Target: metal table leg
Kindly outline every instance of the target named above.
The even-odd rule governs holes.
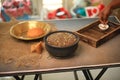
[[[87,69],[83,70],[82,71],[86,79],[87,80],[93,80],[93,78],[89,70]]]
[[[105,69],[104,67],[101,71],[95,79],[95,80],[99,80],[101,78],[108,68],[106,67]]]
[[[92,75],[91,74],[89,69],[82,70],[83,73],[86,79],[86,80],[100,80],[100,79],[106,71],[108,68],[106,67],[102,69],[95,79],[93,79]]]
[[[24,80],[25,75],[24,74],[21,78],[18,76],[12,76],[17,80]]]
[[[39,76],[39,74],[35,74],[34,80],[38,80]]]
[[[79,80],[78,77],[77,72],[78,71],[74,70],[74,74],[75,80]]]
[[[42,80],[42,74],[35,74],[34,80],[39,80],[37,79]]]
[[[86,79],[86,80],[99,80],[101,78],[108,68],[109,67],[106,67],[102,69],[95,79],[93,79],[92,75],[91,74],[89,69],[82,70],[83,73]],[[34,80],[39,80],[37,79],[42,80],[42,74],[35,74]],[[21,78],[18,76],[12,76],[17,80],[24,80],[25,75],[24,74]],[[78,70],[74,70],[74,74],[75,80],[80,80],[78,78],[77,71]]]

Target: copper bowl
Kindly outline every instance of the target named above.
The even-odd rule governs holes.
[[[59,58],[68,58],[74,56],[74,54],[78,46],[79,38],[79,36],[75,33],[70,31],[62,30],[60,31],[55,31],[48,34],[44,37],[45,46],[47,50],[50,54],[51,55],[54,57]],[[56,34],[57,33],[69,33],[69,34],[74,36],[75,40],[73,43],[67,46],[61,46],[63,47],[52,45],[50,44],[48,40],[49,36]],[[60,38],[64,38],[64,34],[63,36]],[[53,39],[55,39],[54,37],[52,40],[55,41]],[[59,37],[61,36],[57,36],[57,38]],[[56,40],[55,43],[57,43]],[[63,41],[60,42],[63,43]]]
[[[26,40],[33,40],[38,39],[43,37],[50,32],[51,28],[51,26],[47,23],[39,21],[23,21],[21,22],[20,22],[14,25],[10,28],[10,35],[17,39]],[[30,38],[32,37],[27,37],[26,35],[29,29],[33,29],[31,28],[42,28],[44,30],[44,34],[43,34],[39,36],[35,37]]]

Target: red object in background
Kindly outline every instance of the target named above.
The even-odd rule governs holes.
[[[94,8],[93,11],[93,13],[97,13],[97,9]]]
[[[64,8],[58,8],[58,9],[52,12],[48,13],[48,19],[54,19],[59,18],[60,19],[71,18],[71,14]]]
[[[17,7],[18,9],[19,7],[19,3],[21,2],[18,1],[14,1],[13,4],[13,6]]]
[[[60,8],[56,10],[56,16],[59,18],[64,18],[62,19],[67,18],[71,18],[71,16],[69,12],[64,8]]]
[[[98,7],[94,6],[90,6],[92,7],[87,7],[85,8],[87,17],[91,17],[89,18],[95,17],[99,14],[99,10]]]
[[[31,6],[30,8],[31,4],[30,0],[5,0],[2,5],[3,5],[3,6],[5,13],[6,14],[10,17],[15,17],[16,18],[24,16],[24,14],[29,15],[32,13]],[[2,15],[2,17],[3,17],[3,16]]]
[[[96,7],[98,7],[99,11],[103,10],[105,6],[104,4],[100,4]]]
[[[48,19],[55,19],[56,15],[55,17],[55,12],[51,12],[49,13],[48,14]]]
[[[105,6],[102,4],[97,5],[99,6],[95,6],[85,7],[86,13],[88,18],[89,17],[96,17],[99,13],[100,11],[104,9]]]
[[[92,9],[88,9],[86,10],[88,14],[88,16],[92,16],[93,14],[92,13]]]

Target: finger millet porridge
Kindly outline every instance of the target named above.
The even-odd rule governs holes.
[[[48,44],[52,45],[53,46],[62,47],[66,47],[71,45],[74,44],[77,39],[76,40],[76,36],[70,33],[66,32],[57,32],[59,33],[54,33],[48,36],[47,40]]]

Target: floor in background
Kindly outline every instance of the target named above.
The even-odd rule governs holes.
[[[42,80],[75,80],[74,77],[74,76],[73,72],[61,72],[59,73],[55,73],[43,74],[42,76]],[[120,80],[120,67],[116,68],[109,68],[101,78],[100,80]],[[97,75],[101,70],[102,69],[98,69],[94,70],[90,70],[92,74],[93,77],[95,78]],[[86,80],[82,72],[81,71],[77,71],[78,77],[79,75],[79,80]],[[34,80],[34,75],[29,75],[25,76],[25,79],[23,80]],[[0,80],[16,80],[12,77],[1,77]]]

